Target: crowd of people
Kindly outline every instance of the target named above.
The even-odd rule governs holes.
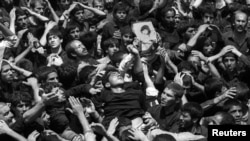
[[[0,7],[0,141],[7,141],[148,141],[174,141],[207,140],[208,134],[208,125],[250,125],[250,112],[249,114],[250,100],[250,36],[248,19],[250,12],[250,0],[0,0]],[[152,40],[147,36],[151,31],[147,25],[137,30],[145,34],[146,39],[137,37],[134,30],[133,25],[140,22],[151,22],[156,33],[156,39]]]

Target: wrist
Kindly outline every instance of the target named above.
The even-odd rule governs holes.
[[[11,136],[12,134],[13,136],[14,132],[12,129],[9,128],[5,130],[5,132],[6,134]]]

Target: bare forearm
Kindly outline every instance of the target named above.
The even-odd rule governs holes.
[[[211,63],[208,63],[208,66],[210,71],[212,75],[218,78],[221,78],[220,74],[216,67]]]
[[[42,102],[38,102],[34,107],[24,113],[23,117],[26,123],[29,123],[35,120],[41,115],[44,110],[45,106]]]
[[[46,28],[40,40],[40,44],[43,46],[45,46],[47,43],[47,35],[49,32],[48,28],[47,30]]]
[[[135,55],[135,60],[134,73],[138,73],[143,71],[142,62],[141,62],[139,54],[137,55]]]
[[[16,132],[11,129],[8,133],[7,131],[7,135],[11,136],[13,138],[18,141],[26,141],[28,140]]]
[[[15,21],[16,20],[12,19],[10,21],[10,28],[9,26],[10,31],[14,34],[16,34],[15,29]]]
[[[2,31],[2,32],[6,37],[14,35],[14,33],[10,31],[12,30],[9,29],[1,23],[0,24],[0,31]]]
[[[196,46],[194,45],[198,42],[197,41],[201,34],[201,32],[198,32],[188,41],[187,46],[191,47]]]
[[[155,83],[157,84],[161,84],[163,81],[163,79],[165,71],[165,65],[161,65],[161,67],[160,67],[156,76]]]
[[[79,120],[84,132],[88,131],[92,131],[92,129],[91,129],[87,120],[84,114],[85,113],[79,113],[77,116]]]
[[[54,10],[50,4],[49,9],[50,11],[54,20],[54,21],[58,23],[59,22],[59,18],[55,11]]]
[[[15,58],[15,63],[17,63],[27,55],[30,51],[32,47],[31,48],[30,46],[26,49],[20,54]]]

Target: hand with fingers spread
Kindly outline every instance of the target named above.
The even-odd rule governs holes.
[[[108,64],[99,64],[94,66],[97,67],[96,70],[97,74],[98,73],[106,69],[107,65]]]
[[[222,56],[231,51],[233,51],[231,50],[235,47],[231,45],[228,45],[226,46],[220,51],[220,55]]]
[[[38,136],[41,134],[36,130],[31,133],[29,135],[27,139],[29,141],[36,141]]]
[[[107,134],[107,132],[104,126],[100,123],[93,123],[89,126],[91,126],[92,130],[104,136],[108,135]]]
[[[46,30],[50,30],[57,25],[57,23],[53,21],[49,21],[49,22],[45,24]]]
[[[41,99],[42,101],[46,106],[51,105],[52,105],[57,102],[59,98],[58,95],[57,95],[53,92],[47,94],[43,93],[41,96]]]
[[[174,82],[179,84],[179,85],[183,86],[183,77],[187,74],[180,72],[178,73],[177,73],[174,79]]]
[[[141,130],[137,129],[130,129],[129,132],[131,135],[129,135],[129,139],[130,138],[137,141],[148,141],[148,138],[146,136]]]
[[[150,113],[146,112],[143,116],[143,121],[145,124],[145,125],[142,130],[146,130],[153,127],[158,125],[157,121],[152,117]]]
[[[7,134],[11,132],[11,130],[8,125],[7,125],[5,121],[1,120],[0,121],[0,135],[3,134]]]
[[[232,47],[231,49],[232,53],[233,53],[237,56],[239,57],[243,54],[235,47]]]
[[[84,113],[84,109],[79,99],[74,97],[70,96],[68,100],[69,100],[70,106],[71,104],[72,109],[70,110],[71,112],[72,113],[76,115],[79,115]]]
[[[112,135],[115,133],[116,129],[116,128],[119,124],[119,121],[117,117],[113,118],[115,119],[112,119],[109,125],[107,132]]]
[[[230,88],[224,92],[221,96],[221,100],[222,100],[229,98],[234,99],[234,98],[236,95],[237,91],[236,87],[232,87]]]
[[[6,48],[4,47],[9,48],[13,46],[13,45],[10,41],[4,40],[0,42],[0,48]]]
[[[200,58],[202,60],[206,62],[207,61],[207,57],[204,56],[201,52],[196,50],[192,50],[191,54],[195,56]]]

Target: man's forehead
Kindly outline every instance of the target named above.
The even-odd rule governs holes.
[[[4,105],[0,105],[0,114],[7,113],[5,112],[9,111],[9,108],[6,104]]]
[[[242,12],[238,12],[237,14],[236,12],[235,18],[238,19],[242,19],[240,20],[245,19],[246,20],[247,19],[247,15],[246,14]]]

